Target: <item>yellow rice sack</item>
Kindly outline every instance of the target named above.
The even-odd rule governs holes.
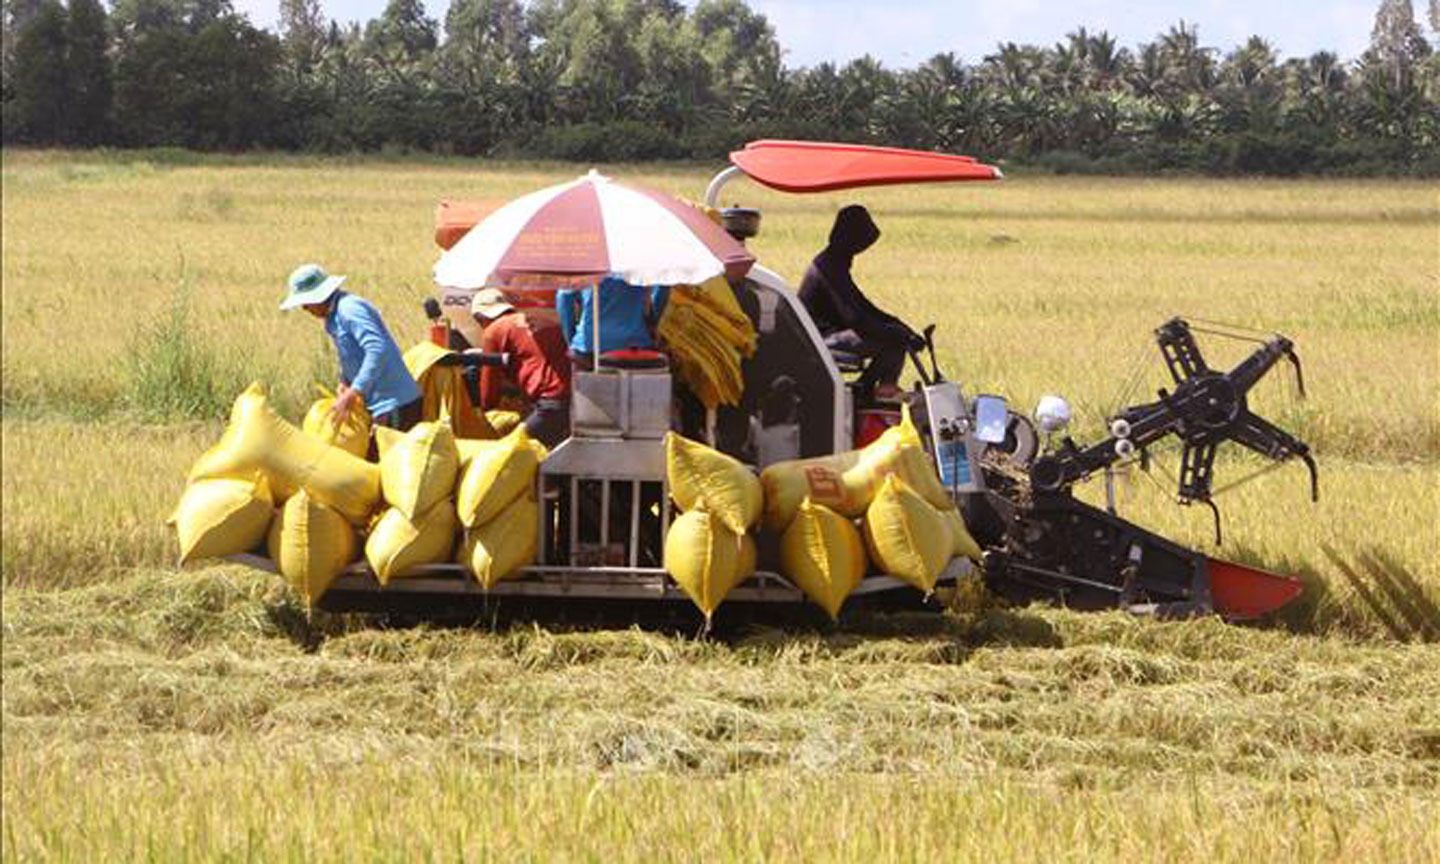
[[[776,462],[763,469],[760,476],[764,506],[764,527],[768,532],[780,534],[787,528],[805,499],[851,518],[864,511],[864,503],[845,484],[843,475],[846,468],[851,467],[858,458],[857,450],[822,457]]]
[[[417,520],[410,520],[396,508],[387,508],[372,528],[364,547],[365,556],[381,585],[387,585],[391,579],[413,575],[414,568],[424,565],[450,561],[455,544],[456,519],[453,501],[447,497],[434,505]]]
[[[904,417],[899,426],[893,426],[886,432],[895,432],[890,438],[875,442],[860,451],[860,457],[853,467],[845,471],[845,485],[869,502],[880,489],[880,484],[888,477],[898,477],[934,507],[946,510],[955,506],[955,502],[940,482],[940,472],[935,470],[935,462],[920,443],[920,437],[910,420],[910,409],[904,409]]]
[[[389,451],[397,444],[404,439],[406,433],[387,426],[375,426],[373,432],[377,447],[377,458],[382,462]]]
[[[484,412],[486,419],[499,437],[507,435],[517,427],[522,421],[521,413],[514,411],[496,409]]]
[[[348,414],[344,423],[336,425],[330,415],[336,398],[326,387],[316,385],[321,395],[311,406],[302,422],[302,431],[328,444],[339,447],[355,456],[365,459],[368,453],[371,424],[370,415],[362,404],[357,403]]]
[[[258,415],[267,409],[267,398],[263,386],[258,381],[250,384],[233,402],[227,426],[219,442],[203,453],[193,464],[187,476],[189,482],[205,479],[253,479],[254,472],[260,467],[260,455],[265,443],[258,439],[263,432],[263,424],[257,422]]]
[[[983,552],[970,533],[957,507],[941,511],[951,531],[952,541],[952,556],[963,556],[977,562],[981,561]]]
[[[305,490],[315,501],[334,508],[353,523],[364,525],[380,499],[380,475],[379,466],[315,439],[267,410],[269,445],[262,457],[262,465],[268,476],[282,483]]]
[[[303,490],[288,501],[271,524],[268,539],[269,552],[278,569],[311,608],[338,576],[356,558],[357,542],[355,529],[338,511],[318,501]]]
[[[709,620],[714,611],[733,588],[754,573],[756,561],[755,542],[746,534],[738,534],[729,529],[721,518],[702,509],[685,512],[671,524],[664,544],[664,568]]]
[[[782,535],[780,550],[782,572],[835,620],[845,600],[863,578],[866,566],[866,553],[860,532],[852,521],[823,506],[815,504],[807,498],[802,503],[795,517]]]
[[[412,520],[449,496],[454,489],[459,465],[459,455],[449,422],[443,419],[438,421],[418,423],[390,446],[381,458],[380,467],[383,495],[386,502]]]
[[[274,504],[281,504],[299,489],[282,478],[271,476],[261,463],[265,442],[259,438],[265,430],[263,412],[268,410],[265,391],[260,382],[253,382],[233,401],[228,424],[220,440],[195,460],[187,475],[187,482],[214,479],[229,479],[253,481],[257,473],[265,475]]]
[[[715,515],[736,535],[744,534],[760,517],[763,507],[761,483],[745,465],[732,457],[670,431],[665,438],[667,475],[671,495],[679,507],[685,511],[702,508]]]
[[[274,513],[270,492],[263,480],[210,479],[196,481],[187,486],[170,521],[175,526],[179,543],[181,565],[205,558],[220,557],[251,551],[263,541]]]
[[[902,410],[902,421],[862,449],[820,457],[775,463],[761,473],[764,500],[766,529],[776,533],[783,532],[806,497],[849,518],[857,518],[864,514],[884,480],[891,475],[897,476],[936,508],[949,509],[955,505],[946,491],[905,406]]]
[[[538,549],[538,533],[539,523],[537,500],[531,492],[527,491],[517,497],[494,518],[466,531],[459,558],[468,570],[485,589],[490,589],[503,580],[517,574],[518,569],[534,562]]]
[[[477,439],[457,438],[456,443],[460,456],[460,468],[462,474],[476,456],[492,453],[503,444],[505,438],[517,431],[518,426],[512,426],[500,439]],[[538,460],[543,462],[549,452],[547,447],[541,442],[528,436],[527,431],[525,436],[522,440],[534,451]]]
[[[538,467],[544,455],[544,446],[531,439],[523,426],[519,426],[504,438],[494,442],[477,442],[466,448],[471,451],[456,490],[456,504],[460,522],[469,529],[493,520],[525,491],[532,488]]]
[[[954,542],[949,525],[942,513],[894,475],[886,478],[865,515],[865,538],[871,557],[884,572],[916,587],[927,594],[933,591],[936,580],[950,559]]]
[[[190,479],[221,477],[250,477],[257,468],[264,473],[277,500],[288,498],[291,491],[303,488],[316,500],[336,508],[355,524],[364,524],[379,500],[380,476],[377,466],[306,434],[274,413],[268,403],[263,387],[258,382],[250,385],[234,403],[229,424],[220,442],[200,457],[190,471]]]

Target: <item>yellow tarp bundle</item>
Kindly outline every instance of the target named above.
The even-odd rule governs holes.
[[[761,484],[756,476],[741,461],[670,431],[665,438],[667,476],[671,495],[682,510],[687,511],[700,507],[715,515],[734,533],[743,534],[759,519],[763,508]]]
[[[387,508],[372,528],[364,548],[366,558],[381,585],[387,585],[391,579],[412,575],[413,569],[421,565],[441,563],[450,561],[454,545],[457,520],[453,501],[447,497],[434,505],[413,522],[395,507]]]
[[[664,546],[664,567],[703,613],[708,623],[714,611],[732,589],[755,571],[757,548],[749,535],[732,531],[720,518],[699,508],[683,514],[670,525]]]
[[[191,480],[217,478],[250,479],[258,469],[266,476],[276,501],[289,499],[292,490],[304,488],[317,501],[335,508],[354,524],[365,524],[380,498],[380,467],[313,437],[276,415],[269,405],[263,388],[258,382],[250,385],[233,403],[229,424],[220,441],[197,460],[189,475]]]
[[[707,408],[713,409],[722,404],[738,405],[743,391],[742,360],[754,355],[758,336],[753,324],[740,307],[725,277],[716,277],[698,286],[678,286],[672,289],[656,330],[677,375],[696,395]]]
[[[955,505],[940,481],[932,460],[924,450],[907,408],[902,410],[902,422],[862,449],[807,459],[779,462],[766,467],[760,477],[763,490],[766,529],[782,534],[806,497],[849,518],[857,518],[864,514],[885,479],[894,474],[936,508],[949,509]]]
[[[501,441],[475,442],[466,446],[462,458],[464,466],[456,491],[456,505],[460,522],[467,528],[483,525],[495,519],[513,502],[527,490],[532,489],[538,466],[547,453],[544,446],[530,437],[523,426],[518,426]]]
[[[384,500],[411,520],[451,495],[459,468],[459,454],[449,422],[443,420],[419,423],[396,439],[388,434],[386,451],[381,456],[380,470]]]
[[[288,501],[271,524],[268,539],[269,552],[278,569],[311,608],[356,556],[357,542],[355,529],[338,511],[321,503],[302,490]]]
[[[538,504],[533,492],[527,490],[512,501],[494,519],[466,531],[460,554],[459,560],[484,588],[489,590],[501,581],[515,574],[520,568],[533,562],[538,550],[538,531],[539,523]]]
[[[835,620],[845,600],[863,578],[866,566],[866,551],[860,533],[853,521],[824,506],[818,505],[806,498],[781,538],[781,571]]]
[[[914,586],[927,594],[933,591],[938,577],[950,560],[955,542],[950,526],[943,514],[897,477],[888,475],[866,512],[864,537],[871,557],[884,572]]]
[[[364,460],[368,455],[371,421],[370,415],[363,405],[358,403],[351,410],[343,424],[336,425],[330,415],[336,396],[325,387],[316,385],[321,397],[313,402],[301,424],[302,431],[328,444],[338,447]]]
[[[448,415],[456,437],[467,439],[493,439],[499,437],[487,419],[472,401],[460,366],[439,365],[441,359],[456,352],[425,341],[414,345],[403,354],[404,363],[419,387],[422,395],[422,419],[435,420]]]
[[[182,495],[170,522],[175,526],[180,550],[181,565],[197,560],[243,553],[252,550],[264,540],[275,510],[267,484],[256,473],[251,480],[227,479],[202,479],[189,484]]]

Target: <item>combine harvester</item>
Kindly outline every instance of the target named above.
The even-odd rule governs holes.
[[[348,568],[317,601],[325,610],[445,614],[513,598],[689,603],[664,568],[664,545],[674,514],[666,468],[665,436],[671,430],[714,447],[758,471],[774,464],[854,451],[902,420],[899,404],[869,402],[854,384],[863,358],[831,353],[791,286],[749,254],[743,242],[759,232],[760,213],[739,207],[721,211],[726,233],[708,229],[705,211],[675,199],[592,176],[528,195],[495,210],[446,202],[437,214],[436,241],[446,250],[436,267],[438,307],[431,301],[432,324],[446,318],[459,346],[478,339],[469,299],[483,286],[501,286],[517,306],[552,307],[557,289],[581,287],[600,294],[599,279],[617,274],[632,284],[695,284],[712,275],[650,259],[668,242],[645,214],[646,207],[694,230],[756,330],[755,353],[745,363],[738,404],[703,405],[681,385],[662,352],[598,351],[594,368],[574,375],[570,435],[542,461],[537,478],[538,554],[520,573],[485,590],[458,564],[435,564],[382,587],[364,561]],[[1278,334],[1255,339],[1254,353],[1229,370],[1210,367],[1196,342],[1199,326],[1176,317],[1155,330],[1156,343],[1174,385],[1108,419],[1108,438],[1085,446],[1063,435],[1070,408],[1053,396],[1042,400],[1033,422],[994,395],[968,395],[937,368],[931,326],[925,330],[929,359],[910,354],[920,381],[906,399],[933,467],[983,551],[983,579],[993,592],[1016,601],[1045,600],[1085,609],[1119,608],[1166,617],[1217,613],[1231,620],[1255,619],[1272,612],[1300,595],[1300,582],[1193,551],[1074,496],[1081,480],[1145,458],[1150,448],[1166,439],[1180,443],[1179,503],[1212,503],[1212,471],[1219,446],[1230,441],[1272,460],[1302,460],[1315,490],[1315,465],[1305,444],[1249,410],[1246,394],[1283,357],[1299,367],[1291,342]],[[704,202],[713,211],[727,182],[741,175],[776,190],[800,194],[893,184],[1000,180],[1001,171],[970,158],[887,148],[786,141],[756,141],[731,154],[731,165],[711,180]],[[726,604],[802,604],[806,598],[781,572],[777,539],[761,532],[757,570],[725,596]],[[923,603],[922,592],[881,573],[868,573],[850,595]],[[833,494],[834,473],[805,473],[811,495]],[[610,214],[609,237],[594,236],[594,210],[634,209],[632,216]],[[955,557],[939,581],[966,577],[970,562]],[[246,554],[236,560],[274,570],[267,559]],[[1042,448],[1039,433],[1059,444]]]

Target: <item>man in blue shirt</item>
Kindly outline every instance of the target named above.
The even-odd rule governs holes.
[[[374,423],[405,431],[420,421],[422,404],[420,390],[405,365],[400,349],[389,333],[377,309],[369,301],[339,289],[346,277],[328,275],[319,265],[307,264],[296,268],[289,277],[289,294],[279,307],[283,310],[300,307],[323,321],[325,330],[335,344],[340,364],[340,381],[332,413],[335,424],[343,423],[358,401],[362,400]]]
[[[618,277],[608,276],[599,282],[601,331],[599,335],[602,353],[631,349],[652,350],[655,346],[652,331],[668,302],[669,288],[664,286],[643,287],[631,285]],[[593,304],[596,287],[557,290],[555,304],[561,330],[567,341],[572,357],[581,368],[592,369],[595,335]]]

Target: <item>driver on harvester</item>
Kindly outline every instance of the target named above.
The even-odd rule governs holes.
[[[858,355],[869,360],[858,384],[861,390],[879,400],[894,399],[899,393],[898,380],[908,350],[924,348],[925,340],[898,318],[880,309],[868,300],[854,281],[851,272],[854,257],[872,246],[880,236],[880,231],[862,205],[849,205],[839,210],[830,233],[828,245],[816,256],[804,275],[798,294],[831,351]]]

